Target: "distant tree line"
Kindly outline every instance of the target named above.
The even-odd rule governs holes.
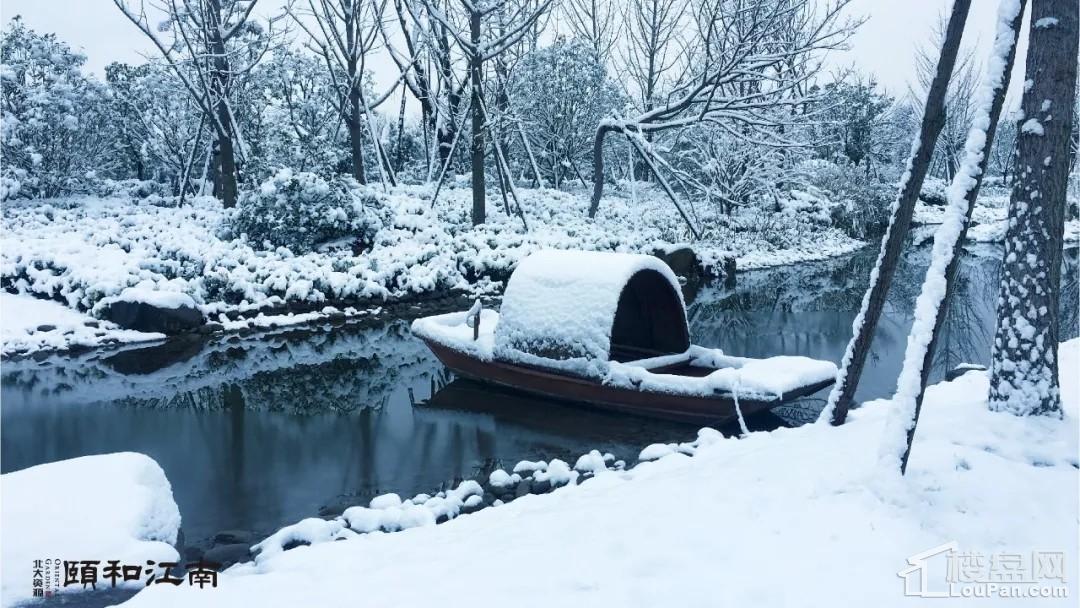
[[[83,72],[85,58],[53,35],[34,32],[15,16],[2,32],[2,197],[9,198],[104,192],[129,179],[173,197],[212,193],[231,207],[239,194],[283,167],[330,177],[346,173],[361,183],[424,183],[468,173],[474,186],[473,221],[483,222],[488,189],[512,194],[517,186],[593,187],[595,214],[604,184],[628,179],[655,181],[679,207],[688,199],[725,214],[746,206],[770,207],[789,189],[814,184],[857,202],[880,219],[888,201],[874,192],[898,177],[906,151],[906,135],[919,118],[926,60],[910,92],[894,98],[869,78],[854,72],[821,74],[822,58],[845,43],[860,22],[841,15],[850,0],[779,0],[531,0],[293,0],[277,15],[260,14],[257,0],[113,0],[117,7],[158,52],[156,58],[138,65],[110,63],[102,81]],[[966,132],[973,60],[958,65],[946,125],[929,175],[950,179]],[[991,175],[1011,177],[1016,126],[1005,120],[989,168]],[[370,63],[388,59],[399,69],[395,81],[374,83]]]

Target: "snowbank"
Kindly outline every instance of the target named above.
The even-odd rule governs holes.
[[[627,471],[601,471],[590,481],[541,496],[529,496],[442,525],[420,527],[397,534],[376,533],[294,549],[230,569],[214,592],[184,588],[146,591],[129,601],[129,606],[356,605],[430,606],[434,601],[451,606],[592,606],[713,605],[794,606],[835,604],[887,606],[919,605],[926,600],[904,596],[905,582],[898,573],[909,566],[909,557],[953,541],[960,551],[985,555],[1018,554],[1030,559],[1032,550],[1064,551],[1065,577],[1068,599],[1040,600],[1039,605],[1074,605],[1077,591],[1073,570],[1078,555],[1077,370],[1080,339],[1061,347],[1064,421],[988,412],[985,401],[988,379],[976,371],[929,388],[907,477],[881,467],[876,455],[891,402],[875,401],[853,412],[845,426],[812,425],[731,439],[700,441],[693,457],[676,451]],[[932,581],[945,581],[944,555],[927,572]],[[1019,606],[1015,598],[980,598],[979,605]],[[334,582],[353,580],[361,572],[364,584],[350,587]]]
[[[651,253],[686,241],[682,221],[663,196],[643,195],[635,202],[614,195],[605,201],[596,220],[587,218],[587,195],[538,188],[519,191],[532,230],[525,233],[517,217],[507,217],[498,205],[491,205],[485,225],[471,226],[468,188],[446,188],[433,205],[431,186],[401,186],[384,195],[390,221],[375,235],[371,248],[357,254],[348,246],[329,246],[299,256],[285,248],[261,249],[241,240],[223,238],[228,213],[213,198],[197,198],[178,208],[120,199],[78,198],[6,202],[1,213],[6,245],[0,253],[0,281],[6,289],[62,301],[72,308],[86,312],[106,298],[118,298],[133,286],[154,294],[185,294],[210,321],[228,328],[240,316],[279,315],[286,310],[320,316],[326,306],[369,308],[388,300],[404,300],[461,291],[483,294],[498,290],[522,257],[542,248]],[[693,245],[702,263],[718,272],[724,258],[737,257],[741,269],[842,254],[863,244],[796,212],[765,223],[759,216],[726,215],[720,223],[702,215],[701,223],[718,225],[707,238]],[[306,320],[299,315],[279,322]]]
[[[166,337],[162,334],[121,329],[113,323],[98,320],[56,302],[39,299],[26,295],[15,295],[0,291],[0,335],[3,356],[32,353],[43,350],[63,350],[78,346],[92,347],[108,343],[127,343],[157,340]]]
[[[34,560],[120,560],[121,564],[143,565],[148,561],[175,561],[180,557],[174,548],[181,520],[168,480],[155,461],[142,454],[128,452],[84,457],[36,466],[0,476],[3,497],[2,510],[2,594],[5,607],[32,597],[32,573]],[[82,590],[80,585],[59,588],[62,593]],[[142,580],[133,583],[141,587]]]

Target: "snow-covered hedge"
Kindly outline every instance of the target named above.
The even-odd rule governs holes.
[[[831,210],[831,224],[841,229],[851,237],[863,239],[882,233],[887,224],[892,201],[896,194],[895,183],[869,175],[865,168],[851,165],[840,165],[824,160],[817,159],[801,163],[800,170],[807,176],[807,181],[833,203]]]
[[[490,204],[487,223],[474,227],[470,222],[471,190],[452,186],[443,189],[438,200],[432,202],[433,186],[401,186],[382,195],[387,221],[372,239],[370,248],[358,252],[349,247],[328,247],[300,254],[284,246],[267,249],[250,239],[222,238],[234,215],[210,197],[189,198],[182,206],[166,206],[152,200],[80,197],[37,201],[10,201],[2,207],[2,225],[8,245],[0,251],[0,286],[10,290],[58,300],[83,311],[131,286],[153,284],[156,290],[186,292],[212,321],[222,322],[221,313],[255,315],[258,311],[321,310],[327,305],[365,307],[375,302],[444,294],[458,289],[488,293],[509,276],[521,258],[538,249],[571,249],[651,253],[686,243],[688,237],[682,220],[660,192],[638,183],[636,199],[614,188],[595,219],[587,218],[588,194],[541,189],[518,190],[531,228],[525,233],[518,218],[506,215],[500,205]],[[697,220],[708,235],[693,246],[703,264],[718,270],[726,257],[736,256],[740,269],[819,259],[849,251],[863,244],[819,223],[817,204],[807,206],[791,204],[770,220],[757,211],[737,212],[723,222],[703,209]]]
[[[254,190],[242,193],[235,210],[229,218],[228,225],[233,235],[244,238],[256,248],[269,249],[285,247],[296,254],[307,253],[328,242],[349,239],[364,249],[369,247],[375,235],[387,219],[385,206],[375,192],[362,187],[349,177],[337,176],[328,181],[314,174],[282,169]]]

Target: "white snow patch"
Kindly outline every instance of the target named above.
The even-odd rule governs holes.
[[[1027,134],[1039,136],[1043,136],[1045,132],[1044,128],[1038,120],[1034,118],[1030,118],[1021,125],[1021,132]]]
[[[3,343],[2,350],[3,356],[32,354],[39,351],[61,350],[79,346],[97,346],[111,340],[123,343],[151,341],[165,338],[164,334],[141,332],[122,329],[112,323],[98,320],[53,301],[38,299],[33,296],[0,292],[0,337]]]
[[[143,565],[148,561],[176,561],[180,558],[174,546],[181,520],[168,480],[159,465],[146,455],[128,452],[83,457],[35,466],[0,476],[3,500],[0,516],[2,523],[2,594],[4,607],[32,598],[32,569],[34,560],[47,558],[67,560],[119,560],[125,564]],[[77,592],[82,586],[60,587],[60,593]],[[143,587],[144,581],[134,581],[134,587]]]
[[[671,454],[676,453],[676,449],[672,444],[655,443],[647,446],[641,450],[638,456],[638,460],[643,461],[651,461],[660,459]]]

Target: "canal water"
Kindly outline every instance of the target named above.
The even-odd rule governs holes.
[[[172,484],[188,544],[198,544],[225,530],[251,531],[258,539],[285,524],[395,491],[404,496],[433,491],[523,460],[572,459],[594,448],[631,462],[648,443],[689,440],[696,427],[576,408],[453,378],[409,332],[406,320],[381,325],[282,330],[244,338],[232,336],[205,343],[182,343],[3,364],[0,420],[2,472],[83,455],[123,451],[144,452],[161,464]],[[693,341],[740,355],[798,354],[838,361],[847,342],[875,252],[869,248],[844,258],[740,274],[735,289],[705,285],[689,304]],[[957,297],[950,310],[932,377],[936,379],[961,362],[986,363],[989,359],[1000,248],[979,245],[965,256]],[[861,400],[890,396],[894,389],[915,299],[930,255],[924,246],[905,254],[857,396]],[[800,424],[815,418],[826,395],[819,394],[748,421],[753,429]],[[1064,338],[1077,335],[1076,250],[1067,253],[1063,304]]]

